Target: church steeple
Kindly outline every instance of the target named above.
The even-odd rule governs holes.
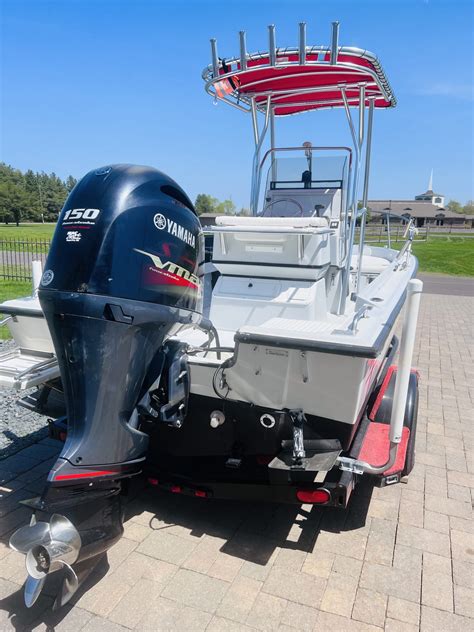
[[[428,187],[427,191],[433,191],[433,169],[432,167],[431,172]]]
[[[416,201],[430,202],[432,204],[441,208],[444,206],[445,199],[444,195],[438,193],[434,193],[433,188],[433,169],[432,167],[430,174],[427,192],[415,196]]]

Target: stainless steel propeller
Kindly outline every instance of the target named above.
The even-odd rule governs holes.
[[[31,607],[37,599],[49,573],[62,568],[64,569],[64,578],[55,602],[54,607],[57,608],[67,603],[77,589],[79,584],[77,575],[71,565],[78,559],[81,546],[81,539],[79,533],[70,520],[60,514],[53,514],[49,523],[45,522],[37,522],[33,515],[30,525],[19,528],[11,537],[9,544],[11,548],[22,553],[26,556],[26,565],[28,576],[25,586],[24,598],[27,607]]]

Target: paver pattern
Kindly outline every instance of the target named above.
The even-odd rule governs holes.
[[[24,608],[21,587],[25,577],[23,556],[6,548],[9,532],[24,523],[30,513],[16,502],[41,490],[46,472],[54,459],[58,446],[48,438],[0,462],[1,493],[0,519],[0,630],[49,630],[117,632],[125,630],[235,632],[255,630],[350,631],[474,631],[472,492],[474,487],[473,428],[474,371],[472,353],[474,300],[470,297],[426,295],[422,299],[415,362],[421,373],[416,467],[406,483],[382,489],[360,483],[347,511],[212,501],[163,494],[143,489],[128,505],[124,537],[95,568],[71,602],[59,612],[51,613],[54,577],[31,610]]]

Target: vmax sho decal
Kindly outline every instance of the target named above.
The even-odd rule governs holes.
[[[194,274],[190,272],[186,269],[171,261],[163,262],[159,256],[136,248],[135,251],[148,257],[152,260],[154,268],[163,276],[164,276],[171,285],[180,285],[192,287],[198,289],[200,282],[199,278]]]

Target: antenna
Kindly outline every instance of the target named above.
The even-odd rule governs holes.
[[[339,24],[339,21],[334,21],[336,22],[332,22],[332,38],[331,43],[330,64],[334,66],[337,62],[338,52]]]
[[[276,66],[276,50],[275,31],[275,27],[273,24],[268,26],[269,36],[269,57],[271,66]]]
[[[212,62],[213,70],[213,76],[214,78],[219,76],[219,65],[217,49],[217,41],[215,38],[211,38],[213,39],[210,39],[211,47]]]
[[[299,25],[299,64],[304,65],[306,61],[306,22],[300,22]]]
[[[240,45],[240,66],[243,71],[247,70],[247,57],[246,40],[246,36],[245,31],[240,31],[239,33]]]

